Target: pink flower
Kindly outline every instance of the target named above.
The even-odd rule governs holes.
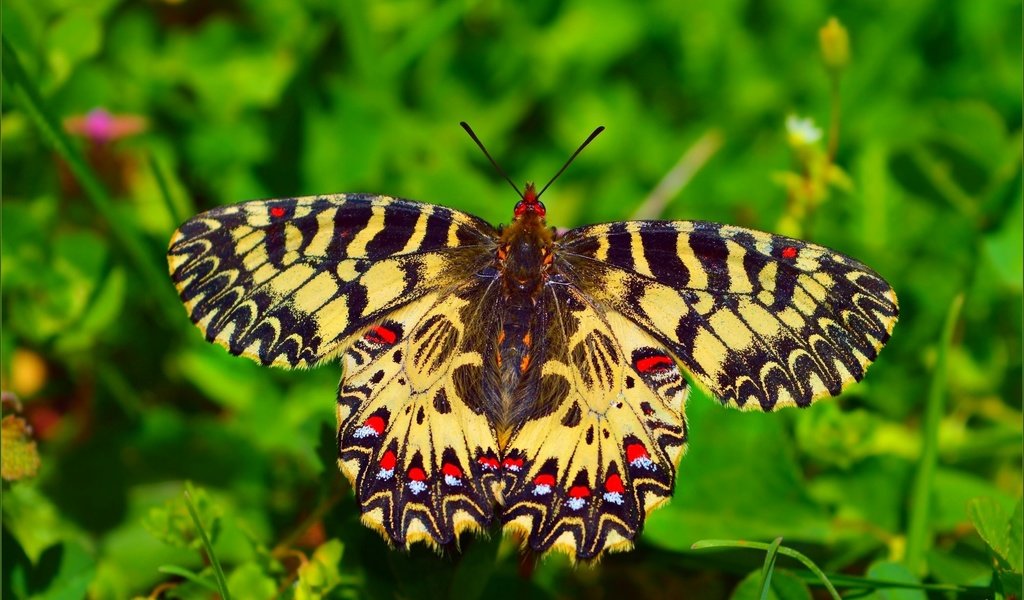
[[[115,115],[102,108],[97,108],[82,116],[75,116],[65,119],[65,129],[70,133],[84,137],[96,143],[106,143],[121,138],[138,134],[145,130],[147,124],[145,118],[137,115]]]

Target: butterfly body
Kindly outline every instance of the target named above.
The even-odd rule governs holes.
[[[624,222],[585,226],[557,235],[545,222],[546,212],[530,185],[507,226],[497,229],[473,216],[444,207],[382,196],[347,194],[249,202],[210,210],[183,224],[172,239],[168,255],[171,276],[190,315],[209,340],[266,365],[306,367],[340,357],[344,371],[337,398],[339,466],[352,483],[366,523],[394,544],[450,544],[463,532],[485,530],[496,521],[536,552],[559,550],[583,561],[632,546],[648,513],[672,497],[676,467],[689,437],[684,410],[691,386],[683,373],[729,406],[766,411],[785,406],[806,406],[857,381],[888,338],[899,311],[889,284],[863,264],[821,246],[743,228],[695,221]]]
[[[542,299],[545,286],[553,284],[554,232],[546,226],[544,209],[537,199],[532,184],[527,184],[524,200],[517,205],[512,223],[501,228],[495,251],[494,268],[487,272],[501,292],[495,300],[492,331],[484,331],[485,337],[496,340],[495,347],[485,367],[493,372],[484,376],[490,384],[483,391],[491,408],[489,419],[501,442],[531,414],[537,399],[536,389],[539,383],[538,371],[530,368],[538,351],[543,352],[543,345],[538,349],[533,340],[543,338],[549,325],[547,312],[543,310]]]

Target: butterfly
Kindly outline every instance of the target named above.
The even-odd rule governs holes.
[[[253,201],[212,209],[187,221],[173,235],[168,252],[170,274],[189,315],[209,341],[262,364],[288,368],[309,367],[341,358],[344,373],[337,393],[338,464],[353,486],[364,522],[396,546],[452,544],[464,531],[483,531],[498,522],[533,552],[561,551],[583,562],[633,547],[647,514],[670,499],[688,435],[684,407],[693,382],[727,405],[762,412],[790,406],[806,407],[859,381],[890,335],[899,313],[892,286],[866,265],[820,245],[740,227],[699,221],[629,221],[584,226],[561,233],[546,224],[546,209],[533,185],[526,184],[507,226],[496,228],[479,218],[450,208],[379,195],[345,194]],[[467,125],[463,125],[504,176]]]

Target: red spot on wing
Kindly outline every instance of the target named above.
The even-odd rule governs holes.
[[[585,486],[574,486],[569,490],[568,495],[572,498],[585,498],[590,496],[590,490]]]
[[[270,208],[270,213],[271,217],[276,218],[280,218],[284,216],[286,211],[284,207],[278,206],[274,206]]]
[[[394,344],[397,339],[397,334],[392,330],[383,326],[376,326],[366,333],[364,337],[371,342],[391,345]]]
[[[522,468],[525,461],[521,458],[506,457],[502,464],[503,468],[517,470]]]
[[[626,453],[627,461],[631,463],[635,460],[645,458],[649,458],[649,454],[644,445],[639,443],[633,443],[626,446]]]
[[[408,478],[413,481],[424,481],[426,478],[425,472],[421,468],[417,467],[409,468],[408,474]]]
[[[381,458],[380,461],[380,468],[384,470],[388,471],[392,470],[395,466],[397,461],[396,455],[391,450],[387,450]]]
[[[652,371],[670,368],[674,363],[670,357],[666,355],[654,355],[637,360],[635,367],[640,373],[647,373]]]
[[[621,477],[617,474],[612,473],[606,479],[604,486],[608,492],[624,494],[625,490]]]
[[[373,415],[364,422],[364,426],[366,426],[372,429],[379,435],[383,432],[386,424],[385,420],[381,416]]]
[[[554,476],[550,474],[542,473],[537,476],[533,481],[534,485],[555,486],[555,480]]]
[[[796,257],[798,252],[795,247],[790,246],[783,249],[781,254],[783,259],[792,259]]]
[[[444,463],[442,470],[442,474],[450,476],[460,478],[463,476],[463,471],[457,466],[453,464],[449,463]]]
[[[496,457],[489,456],[480,456],[476,461],[483,467],[489,469],[497,470],[499,467],[499,463]]]

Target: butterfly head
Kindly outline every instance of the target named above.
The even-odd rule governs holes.
[[[537,192],[533,183],[527,182],[521,201],[516,204],[514,211],[515,219],[520,219],[529,214],[533,215],[541,219],[545,217],[546,213],[546,209],[543,203],[539,201]]]

